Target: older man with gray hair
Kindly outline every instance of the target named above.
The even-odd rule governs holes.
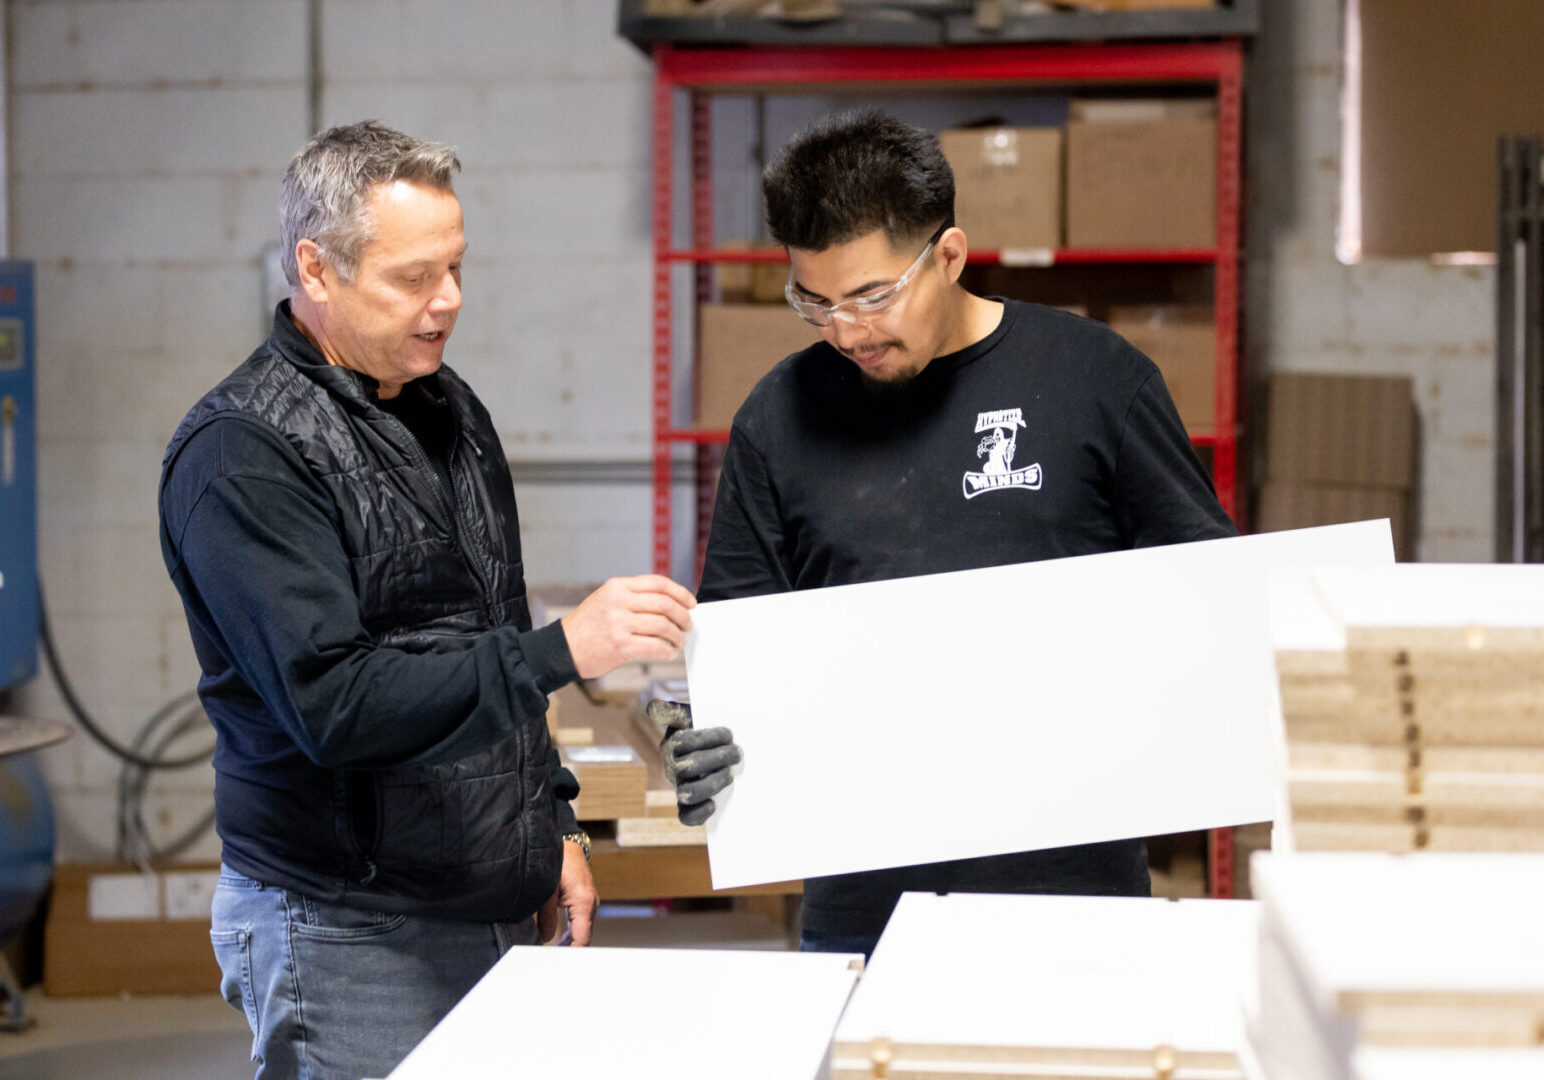
[[[292,296],[278,307],[269,339],[190,410],[166,449],[160,493],[162,555],[183,601],[202,672],[200,694],[217,733],[215,804],[223,851],[211,933],[226,998],[248,1016],[258,1077],[326,1080],[386,1075],[508,948],[552,937],[565,910],[574,944],[587,944],[597,899],[571,802],[578,788],[550,746],[544,720],[548,694],[577,677],[597,677],[628,661],[674,657],[690,624],[691,593],[663,576],[612,578],[559,623],[533,630],[527,606],[515,498],[504,454],[485,407],[441,359],[460,310],[464,228],[451,177],[460,165],[453,150],[365,122],[321,132],[290,161],[280,196],[283,261]]]

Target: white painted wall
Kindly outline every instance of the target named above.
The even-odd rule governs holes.
[[[268,320],[261,310],[261,250],[276,237],[274,202],[281,168],[307,135],[303,0],[12,0],[11,250],[39,262],[40,526],[43,570],[58,641],[81,694],[124,740],[153,708],[190,685],[197,674],[179,603],[160,563],[154,493],[162,448],[184,410],[257,344]],[[615,0],[325,0],[323,122],[369,117],[460,146],[469,243],[465,306],[449,359],[482,392],[514,458],[643,458],[649,436],[649,66],[615,31]],[[1412,373],[1417,377],[1426,444],[1422,557],[1480,561],[1489,557],[1491,274],[1384,261],[1346,269],[1333,260],[1339,58],[1338,0],[1268,0],[1249,90],[1248,360],[1256,374],[1275,368]],[[528,568],[534,581],[586,580],[648,566],[648,488],[637,485],[526,487],[520,492]],[[116,764],[82,737],[43,755],[58,802],[61,858],[77,860],[111,855]],[[213,774],[203,768],[156,782],[151,813],[169,831],[207,808]],[[67,715],[46,675],[26,688],[22,704],[36,715]]]

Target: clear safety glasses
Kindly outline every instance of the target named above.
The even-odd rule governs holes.
[[[914,262],[894,284],[878,292],[850,299],[829,307],[812,301],[801,299],[793,281],[792,272],[785,286],[785,298],[794,311],[811,324],[822,327],[829,326],[837,319],[854,324],[884,312],[893,306],[904,288],[912,280],[931,254],[937,241],[951,224],[947,221],[936,230]]]

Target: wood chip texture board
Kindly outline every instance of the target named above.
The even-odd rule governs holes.
[[[1318,634],[1286,633],[1276,652],[1287,762],[1286,781],[1290,845],[1296,850],[1544,852],[1544,566],[1454,566],[1403,564],[1354,574],[1320,570],[1300,578],[1307,600],[1317,608]]]

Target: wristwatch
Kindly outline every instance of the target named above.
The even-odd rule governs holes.
[[[577,830],[562,835],[562,840],[577,843],[580,847],[587,863],[591,857],[591,840],[587,833],[581,830]]]

